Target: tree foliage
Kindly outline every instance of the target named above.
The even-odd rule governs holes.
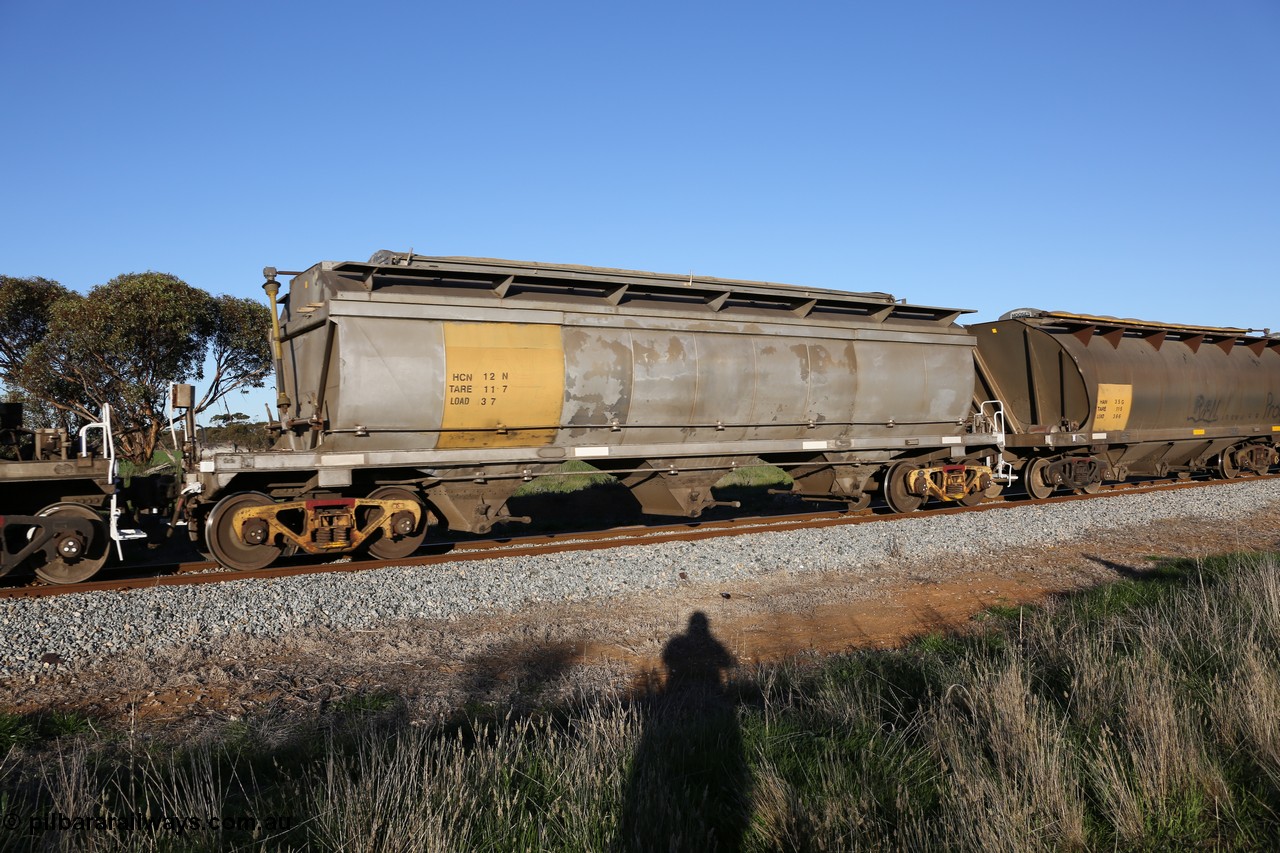
[[[166,399],[172,382],[203,381],[207,370],[211,375],[196,410],[201,412],[237,388],[261,387],[272,366],[268,338],[270,310],[252,300],[226,296],[214,297],[168,273],[149,272],[124,274],[81,295],[45,279],[0,278],[0,380],[35,399],[87,420],[96,420],[103,404],[111,404],[118,454],[142,466],[149,462],[166,423]]]
[[[0,275],[0,373],[7,376],[20,369],[30,348],[45,337],[52,305],[59,300],[75,294],[56,282],[39,277],[21,278]]]
[[[240,412],[228,413],[211,416],[210,420],[213,425],[204,430],[201,436],[204,446],[227,445],[239,450],[266,450],[272,445],[272,440],[267,430],[267,423],[253,423],[249,415]]]

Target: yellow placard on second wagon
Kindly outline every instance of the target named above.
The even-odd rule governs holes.
[[[564,380],[564,358],[560,326],[553,325],[495,323],[445,323],[444,328],[446,359],[442,429],[437,448],[540,446],[553,442],[563,406]]]
[[[1092,431],[1103,432],[1125,430],[1130,415],[1132,402],[1132,384],[1099,384],[1096,407],[1092,427]]]

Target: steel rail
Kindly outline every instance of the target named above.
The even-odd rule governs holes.
[[[518,537],[496,537],[448,543],[448,551],[391,560],[355,560],[275,566],[251,571],[226,570],[211,562],[194,562],[177,565],[173,573],[92,580],[77,584],[49,585],[35,583],[18,587],[0,588],[0,599],[32,598],[98,591],[124,591],[166,586],[181,586],[249,579],[265,579],[334,572],[359,572],[378,568],[453,565],[503,557],[566,553],[680,541],[693,541],[746,534],[820,528],[974,512],[996,511],[1068,502],[1280,479],[1280,474],[1242,476],[1229,480],[1191,480],[1146,481],[1140,484],[1111,484],[1094,494],[1063,494],[1041,499],[997,497],[974,506],[951,505],[907,513],[878,513],[870,509],[851,511],[826,511],[774,516],[755,516],[703,522],[689,521],[650,527],[621,527],[595,531],[540,534]],[[424,550],[442,547],[439,542],[422,546]],[[138,571],[124,566],[123,571]]]

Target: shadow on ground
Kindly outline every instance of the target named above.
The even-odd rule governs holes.
[[[705,613],[695,612],[689,619],[687,630],[668,641],[661,656],[666,679],[639,699],[644,717],[644,730],[626,782],[617,851],[738,851],[750,817],[751,781],[734,699],[725,688],[723,673],[737,664],[734,658],[712,634]]]

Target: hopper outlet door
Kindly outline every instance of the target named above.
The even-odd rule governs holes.
[[[444,323],[445,356],[444,405],[439,448],[546,446],[555,441],[564,399],[564,356],[561,329],[558,325],[494,323]]]

